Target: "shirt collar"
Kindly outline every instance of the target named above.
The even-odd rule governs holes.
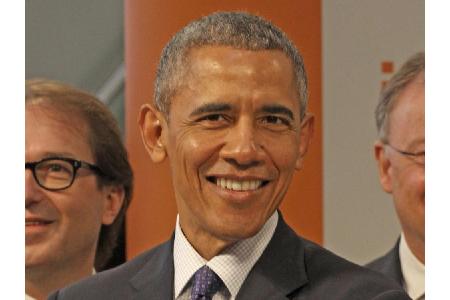
[[[36,300],[36,299],[25,293],[25,300]]]
[[[175,271],[174,288],[175,299],[179,296],[195,272],[200,268],[206,264],[221,278],[234,300],[248,274],[267,246],[274,233],[278,220],[278,213],[276,210],[257,234],[252,237],[240,241],[228,248],[218,255],[208,261],[199,255],[186,238],[181,229],[179,223],[179,216],[177,216],[174,245],[174,267]]]
[[[423,295],[425,291],[425,267],[415,256],[410,249],[404,237],[403,232],[400,239],[399,251],[399,255],[401,267],[402,272],[404,280],[404,287],[407,292],[412,299],[416,299]]]

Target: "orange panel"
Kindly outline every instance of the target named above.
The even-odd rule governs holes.
[[[393,73],[394,69],[394,65],[392,61],[382,61],[381,64],[381,69],[382,73],[386,73],[388,74]]]
[[[310,84],[310,102],[309,109],[316,117],[315,136],[305,163],[304,169],[295,176],[287,196],[282,205],[282,211],[289,224],[299,233],[319,243],[322,243],[322,155],[321,48],[321,1],[311,0],[298,1],[284,0],[280,1],[236,0],[221,1],[205,0],[182,1],[168,0],[127,0],[125,4],[126,100],[126,113],[125,117],[127,145],[135,175],[135,193],[127,218],[127,252],[129,258],[169,238],[174,228],[176,209],[171,183],[168,164],[158,165],[153,164],[147,155],[142,144],[137,124],[137,117],[140,106],[144,103],[152,100],[153,86],[156,69],[161,51],[172,35],[192,20],[216,11],[240,10],[257,14],[270,20],[288,34],[304,56]]]

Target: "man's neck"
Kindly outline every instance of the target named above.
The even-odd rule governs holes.
[[[220,253],[225,249],[237,242],[238,241],[231,241],[223,240],[215,238],[211,238],[211,236],[199,234],[191,234],[188,232],[186,232],[182,229],[185,235],[194,249],[207,261],[211,259]]]
[[[25,290],[28,295],[38,300],[47,299],[50,293],[90,275],[93,273],[93,263],[85,263],[80,265],[44,267],[26,267]]]
[[[409,248],[413,254],[421,263],[425,265],[425,243],[424,239],[422,239],[416,236],[409,234],[406,232],[404,232],[404,237],[406,241]]]

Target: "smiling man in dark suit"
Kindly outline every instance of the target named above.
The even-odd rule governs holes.
[[[25,300],[45,300],[52,291],[91,275],[96,270],[103,269],[113,253],[131,198],[133,187],[133,176],[126,149],[122,141],[118,124],[108,107],[93,96],[83,91],[63,83],[44,79],[32,79],[25,82],[25,281]]]
[[[386,192],[392,194],[396,211],[402,228],[402,234],[394,247],[384,256],[370,263],[368,267],[384,274],[401,284],[413,299],[424,299],[425,287],[425,113],[425,53],[418,53],[409,59],[387,84],[381,94],[379,103],[376,110],[376,117],[379,139],[375,144],[375,154],[377,161],[381,185]]]
[[[353,264],[298,236],[284,221],[278,208],[284,197],[295,171],[301,169],[313,130],[314,119],[307,111],[307,82],[302,57],[287,36],[268,21],[250,14],[233,12],[212,14],[191,23],[177,33],[163,50],[157,74],[154,103],[142,106],[139,122],[144,143],[152,160],[159,163],[169,158],[178,211],[174,236],[167,242],[147,252],[118,268],[104,273],[56,293],[54,299],[315,299],[409,299],[400,287],[388,281],[381,275]]]

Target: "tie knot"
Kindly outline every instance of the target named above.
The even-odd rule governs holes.
[[[201,299],[210,300],[214,294],[218,291],[223,283],[222,282],[218,275],[207,266],[206,265],[201,268],[195,272],[193,281],[192,286],[191,296],[191,300],[197,300]]]

